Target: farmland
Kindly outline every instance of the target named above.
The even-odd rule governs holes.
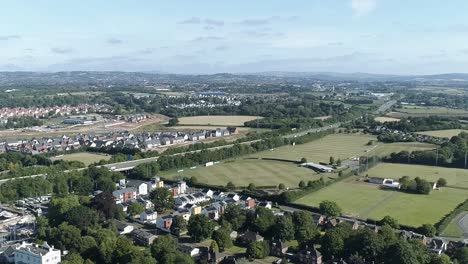
[[[465,188],[467,188],[466,193],[468,197],[468,170],[452,168],[448,168],[431,166],[415,165],[395,164],[383,163],[385,164],[380,164],[366,172],[370,177],[389,178],[398,179],[404,176],[408,176],[412,178],[419,177],[427,180],[431,182],[435,182],[442,177],[446,179],[449,186],[455,186]]]
[[[312,206],[318,206],[321,201],[326,200],[332,200],[338,203],[342,208],[346,215],[363,219],[368,219],[381,220],[385,215],[390,215],[395,218],[402,224],[416,227],[426,223],[435,224],[444,216],[452,211],[456,206],[464,201],[468,196],[468,191],[460,189],[448,188],[443,188],[439,191],[434,191],[427,195],[410,194],[397,191],[385,190],[381,190],[378,186],[357,181],[357,178],[351,178],[350,181],[337,183],[299,199],[296,203]]]
[[[185,117],[179,118],[179,125],[187,125],[206,126],[204,125],[211,126],[244,126],[244,123],[248,121],[254,120],[262,117],[252,116],[238,116],[232,115],[234,116],[199,116]]]
[[[170,172],[161,175],[168,178],[175,178],[179,176],[188,177],[195,176],[199,182],[206,183],[212,185],[219,185],[223,186],[227,183],[231,181],[237,186],[247,186],[250,182],[258,186],[272,186],[282,183],[289,187],[297,187],[300,181],[318,180],[324,174],[319,174],[310,169],[300,167],[296,164],[289,162],[252,159],[238,159],[227,161],[222,163],[207,167],[200,166],[194,169],[186,169],[182,172]]]
[[[84,152],[80,153],[76,153],[63,155],[51,158],[52,161],[57,160],[76,161],[80,161],[84,163],[87,166],[101,160],[108,160],[112,157],[109,155],[99,154]]]
[[[388,117],[397,118],[412,116],[418,117],[419,116],[427,116],[431,115],[442,116],[468,116],[468,111],[460,109],[455,109],[444,107],[440,107],[418,106],[404,106],[401,108],[397,108],[395,111],[397,112],[391,112],[387,115]]]
[[[449,129],[447,130],[441,130],[429,131],[417,132],[417,134],[427,135],[429,136],[447,138],[451,138],[451,137],[459,135],[462,132],[468,132],[468,130],[458,129]]]
[[[380,116],[382,117],[375,117],[374,120],[381,123],[388,122],[397,122],[401,120],[397,118],[386,117]]]

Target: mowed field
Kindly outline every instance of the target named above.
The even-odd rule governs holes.
[[[468,211],[464,211],[455,217],[449,224],[441,233],[442,236],[454,237],[458,238],[463,237],[468,238],[468,222],[465,220],[468,214]]]
[[[468,170],[452,168],[448,168],[431,166],[416,165],[396,164],[386,163],[382,163],[365,172],[371,177],[386,178],[398,179],[404,176],[408,176],[412,178],[419,177],[431,182],[435,182],[440,178],[446,178],[448,186],[453,186],[457,187],[466,188],[466,194],[468,199]]]
[[[365,155],[366,151],[376,147],[365,145],[371,140],[376,140],[376,137],[370,135],[352,134],[332,134],[320,139],[304,144],[293,146],[285,146],[251,155],[254,157],[286,159],[299,161],[304,156],[309,162],[329,162],[329,157],[332,156],[336,159],[346,159],[355,156],[360,156]]]
[[[92,153],[84,152],[80,153],[77,153],[69,154],[58,156],[51,158],[52,161],[57,160],[76,161],[80,161],[84,163],[87,166],[101,160],[108,160],[112,157],[109,155]]]
[[[296,164],[289,162],[252,159],[238,159],[220,163],[209,167],[199,166],[193,169],[187,168],[180,172],[173,172],[163,173],[162,176],[167,178],[188,177],[195,176],[200,182],[212,185],[217,185],[224,186],[231,181],[237,186],[247,186],[250,182],[258,186],[273,186],[282,183],[289,187],[296,188],[301,180],[307,181],[312,180],[319,180],[322,175],[325,179],[328,176],[333,176],[333,174],[319,174],[310,169],[300,167]]]
[[[244,126],[244,123],[248,121],[254,120],[262,117],[252,116],[195,116],[191,117],[185,117],[179,118],[179,125],[194,125],[201,126],[205,125],[214,126]]]
[[[374,120],[381,123],[388,122],[397,122],[401,120],[397,118],[386,117],[382,116],[380,117],[375,117]]]
[[[427,135],[429,136],[447,138],[451,138],[451,137],[459,135],[462,132],[468,132],[468,130],[458,129],[449,129],[447,130],[443,130],[427,131],[417,132],[417,134]]]
[[[391,112],[386,115],[393,118],[399,118],[411,116],[426,116],[430,115],[445,116],[468,116],[468,111],[461,109],[455,109],[444,107],[439,107],[419,106],[403,106],[405,107],[395,109],[396,112]]]
[[[321,201],[328,200],[335,201],[343,210],[346,215],[362,219],[368,219],[381,220],[385,215],[390,215],[395,218],[402,224],[417,227],[425,223],[434,224],[441,220],[445,215],[449,213],[458,205],[468,198],[468,190],[449,188],[443,188],[439,191],[434,191],[427,195],[409,194],[397,191],[387,190],[382,190],[376,185],[360,182],[356,182],[357,178],[351,178],[349,181],[337,183],[299,199],[296,203],[317,207]]]

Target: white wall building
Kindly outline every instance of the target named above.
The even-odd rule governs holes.
[[[14,264],[57,264],[61,262],[61,251],[56,249],[55,250],[53,246],[49,246],[46,241],[41,245],[33,243],[28,243],[22,242],[24,243],[18,245],[15,249],[14,258]]]

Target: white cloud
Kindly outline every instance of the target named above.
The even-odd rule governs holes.
[[[362,16],[367,14],[371,12],[375,9],[377,4],[377,0],[352,0],[351,5],[353,11],[353,15],[358,16]]]

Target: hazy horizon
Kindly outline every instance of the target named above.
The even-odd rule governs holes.
[[[218,1],[208,0],[191,1],[177,0],[160,3],[147,0],[137,1],[60,1],[56,0],[34,1],[19,0],[3,3],[0,23],[7,26],[0,30],[0,71],[38,71],[45,72],[68,71],[104,71],[155,72],[189,74],[285,72],[309,72],[360,73],[402,75],[424,75],[450,73],[468,73],[468,49],[464,46],[468,39],[468,19],[464,11],[468,9],[468,2],[456,0],[449,3],[440,1],[342,0],[321,1],[313,0],[270,1],[266,2],[241,0]]]

